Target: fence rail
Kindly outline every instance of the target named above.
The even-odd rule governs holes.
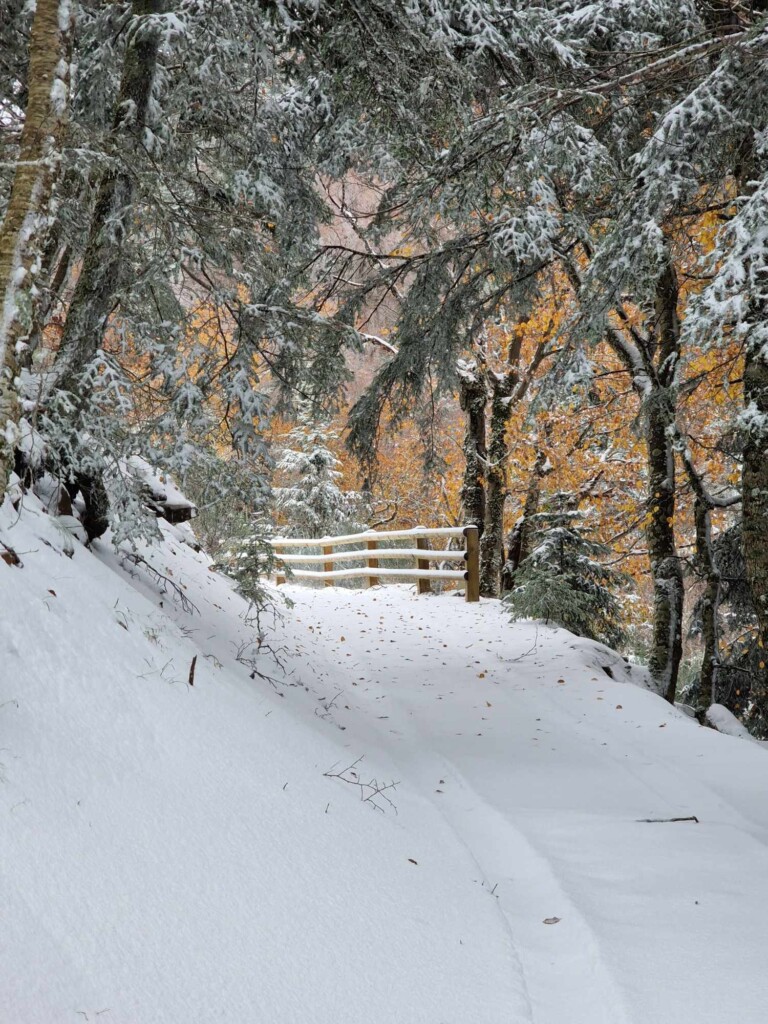
[[[368,586],[378,586],[381,579],[402,580],[417,580],[419,593],[429,593],[431,581],[464,581],[466,601],[473,602],[479,601],[479,539],[477,526],[428,528],[394,531],[369,531],[362,533],[314,539],[277,537],[269,539],[278,563],[289,570],[293,578],[322,581],[331,587],[335,580],[360,578],[366,580]],[[441,538],[459,538],[465,539],[463,550],[430,547],[430,540]],[[414,568],[390,568],[381,566],[380,561],[413,558]],[[464,569],[430,568],[430,562],[464,562]],[[391,541],[413,539],[416,546],[406,548],[378,547]],[[334,562],[364,561],[361,567],[334,568]],[[321,552],[314,554],[285,552],[291,548],[319,548]],[[323,565],[322,570],[291,568],[302,564]],[[279,564],[276,579],[277,584],[285,583],[286,577]],[[340,546],[365,545],[357,550],[334,551]]]

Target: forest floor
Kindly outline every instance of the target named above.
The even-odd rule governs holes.
[[[20,518],[6,505],[0,513],[0,537],[24,563],[0,567],[0,1024],[211,1024],[764,1024],[763,974],[768,937],[768,762],[761,744],[707,730],[645,689],[643,673],[606,649],[539,623],[510,624],[496,601],[469,605],[453,595],[418,597],[403,586],[366,590],[282,588],[295,604],[262,621],[272,653],[258,648],[243,602],[180,528],[164,527],[165,539],[131,561],[100,542],[93,554],[70,540],[32,497]]]

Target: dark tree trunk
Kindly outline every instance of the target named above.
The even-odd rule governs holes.
[[[711,508],[702,495],[696,495],[694,506],[696,533],[696,569],[705,582],[705,589],[701,604],[703,653],[700,681],[700,701],[704,707],[717,701],[718,670],[720,662],[719,647],[719,619],[718,610],[721,581],[713,554],[711,534]]]
[[[86,532],[89,543],[104,534],[108,527],[109,498],[101,477],[97,475],[90,476],[83,474],[76,474],[74,487],[79,490],[82,496],[84,507],[84,511],[81,517],[81,522]]]
[[[683,603],[684,595],[682,572],[675,544],[675,520],[676,502],[674,436],[679,328],[677,311],[678,285],[675,271],[670,260],[657,283],[655,329],[653,337],[657,349],[655,382],[645,400],[649,498],[646,534],[654,593],[653,616],[653,634],[649,663],[650,672],[658,690],[669,702],[674,702],[682,648]]]
[[[515,574],[521,564],[531,551],[534,532],[533,518],[538,511],[541,495],[541,483],[547,472],[547,457],[545,451],[539,448],[531,474],[522,513],[510,534],[508,540],[507,558],[504,565],[503,576],[504,589],[509,590],[513,588]]]
[[[513,406],[512,396],[518,382],[517,371],[511,370],[503,375],[492,375],[490,381],[492,392],[486,494],[485,527],[480,544],[481,563],[480,574],[480,596],[494,597],[499,595],[502,583],[502,571],[504,563],[504,514],[507,496],[509,448],[507,434]]]
[[[481,535],[484,528],[486,504],[485,479],[487,459],[486,438],[486,409],[488,398],[486,386],[481,374],[475,364],[461,366],[459,372],[459,393],[461,409],[466,413],[466,427],[463,447],[465,466],[461,495],[465,525],[476,525]]]
[[[44,329],[48,323],[55,305],[61,297],[66,285],[72,266],[72,251],[69,245],[59,248],[58,233],[54,231],[49,237],[41,263],[42,267],[41,278],[48,283],[41,287],[32,308],[32,319],[27,346],[20,355],[19,362],[21,367],[27,369],[31,368],[35,353],[42,343]]]
[[[554,326],[553,320],[525,364],[521,364],[526,321],[519,321],[509,333],[504,372],[491,372],[486,364],[486,356],[481,348],[479,363],[459,363],[460,405],[468,416],[464,447],[466,469],[462,491],[462,498],[468,522],[478,525],[480,534],[480,594],[486,597],[497,597],[504,588],[505,570],[504,539],[504,515],[507,497],[509,448],[508,429],[515,405],[524,398],[539,368],[548,355],[548,345]],[[486,416],[489,396],[491,404],[488,441]]]
[[[665,402],[661,396],[655,395],[649,399],[646,411],[648,421],[646,438],[649,480],[648,518],[646,534],[654,592],[653,615],[653,635],[649,663],[650,671],[660,693],[673,703],[682,651],[683,580],[675,543],[674,528],[675,502],[675,478],[674,455],[668,434],[669,416],[664,408]]]
[[[757,735],[768,737],[768,675],[765,652],[768,648],[768,363],[757,345],[750,344],[747,351],[744,374],[744,404],[752,412],[750,428],[745,439],[742,475],[743,501],[743,547],[748,579],[758,622],[758,642],[760,653],[758,674],[751,679],[749,723]]]
[[[78,394],[78,379],[101,345],[108,318],[112,311],[120,286],[124,240],[130,224],[134,191],[133,176],[125,163],[127,147],[114,166],[105,171],[99,185],[81,270],[69,309],[56,362],[57,388]],[[166,6],[165,0],[133,0],[130,38],[127,46],[112,135],[118,147],[133,139],[137,147],[142,145],[156,69],[161,31],[149,21],[150,16],[162,13]]]

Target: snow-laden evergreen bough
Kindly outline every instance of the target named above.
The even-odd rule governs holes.
[[[683,582],[675,535],[678,410],[682,365],[697,318],[679,319],[690,289],[681,297],[681,272],[687,285],[691,252],[703,259],[704,247],[690,243],[688,225],[710,210],[728,215],[729,189],[745,166],[745,124],[755,133],[754,154],[760,155],[764,100],[756,82],[762,71],[763,16],[759,5],[746,12],[728,4],[552,3],[536,7],[509,5],[498,35],[485,37],[484,55],[493,57],[495,80],[478,76],[471,114],[451,122],[444,143],[406,164],[382,203],[381,231],[399,231],[404,244],[384,262],[369,261],[369,282],[349,298],[352,304],[406,279],[409,283],[398,332],[398,349],[353,411],[351,443],[357,454],[371,453],[384,409],[406,410],[425,385],[452,390],[455,361],[502,303],[519,309],[544,297],[554,267],[566,274],[577,310],[562,323],[559,340],[565,356],[606,341],[625,368],[638,397],[647,445],[648,515],[646,531],[654,588],[654,635],[650,662],[657,688],[673,700],[682,650]],[[763,390],[753,383],[752,360],[747,377],[753,436]],[[721,265],[733,243],[726,229],[714,259]],[[765,538],[765,516],[748,515]],[[763,236],[754,222],[744,233],[753,240]],[[736,273],[737,291],[747,282]]]

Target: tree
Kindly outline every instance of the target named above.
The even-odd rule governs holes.
[[[49,216],[48,204],[57,174],[58,148],[67,105],[69,86],[68,50],[72,16],[68,0],[38,0],[29,38],[29,74],[24,120],[9,198],[0,230],[0,500],[5,493],[13,460],[19,414],[19,402],[17,378],[19,350],[28,327],[29,309],[36,287],[36,270]]]
[[[275,512],[281,524],[280,530],[289,536],[314,538],[363,530],[367,509],[364,497],[357,492],[343,490],[340,485],[342,474],[340,470],[341,463],[328,446],[334,439],[334,435],[325,427],[306,423],[293,429],[288,436],[288,443],[275,465],[282,483],[274,489]]]
[[[553,269],[562,267],[573,288],[575,312],[564,319],[557,336],[558,347],[575,349],[586,340],[594,346],[607,339],[619,354],[642,402],[647,443],[648,503],[647,537],[656,598],[651,666],[657,689],[673,700],[682,647],[683,585],[675,539],[674,457],[668,431],[674,421],[680,343],[677,272],[672,234],[686,211],[676,207],[659,221],[625,220],[624,213],[646,181],[634,163],[661,106],[679,95],[677,62],[662,56],[654,75],[654,54],[680,51],[705,29],[694,4],[673,4],[659,0],[636,10],[623,5],[535,8],[508,25],[494,8],[487,15],[497,32],[486,35],[485,50],[505,72],[492,86],[480,75],[474,90],[474,110],[432,160],[423,157],[406,166],[384,199],[381,224],[419,242],[370,259],[368,266],[376,285],[365,284],[362,291],[409,283],[398,331],[398,353],[378,373],[369,392],[352,411],[350,439],[354,451],[363,456],[374,448],[376,428],[385,404],[408,404],[422,388],[444,380],[447,357],[466,348],[503,305],[519,318],[538,300]],[[494,466],[492,520],[503,506],[505,449],[502,430],[496,429]],[[635,53],[625,76],[615,76],[614,50]],[[507,405],[499,376],[496,423],[500,428]],[[484,542],[489,567],[500,546],[492,532]],[[701,53],[715,52],[722,42],[713,39]]]
[[[621,624],[621,606],[615,591],[627,585],[627,577],[602,561],[609,555],[609,548],[589,536],[588,523],[590,516],[573,507],[572,495],[554,494],[548,500],[548,509],[537,513],[530,518],[533,531],[532,551],[522,560],[515,573],[513,588],[504,599],[514,619],[537,618],[556,623],[579,635],[617,647],[625,637]]]
[[[299,393],[326,398],[346,375],[342,352],[352,333],[344,324],[333,324],[294,301],[324,210],[314,185],[321,131],[329,119],[328,101],[317,78],[302,75],[285,56],[286,35],[296,27],[281,4],[255,5],[245,0],[172,5],[160,0],[136,0],[132,3],[79,5],[75,48],[79,70],[67,134],[60,142],[61,187],[55,215],[45,237],[40,290],[47,298],[37,306],[33,333],[39,345],[31,371],[29,411],[44,442],[46,466],[74,491],[92,492],[103,505],[109,482],[110,514],[129,532],[140,527],[136,496],[120,465],[134,453],[182,478],[198,464],[213,466],[224,437],[235,457],[256,468],[266,463],[265,425],[270,411]],[[215,326],[215,339],[194,333],[202,310]],[[67,299],[58,307],[55,344],[51,345],[51,295]],[[233,466],[230,488],[243,478],[227,457],[214,467]]]

